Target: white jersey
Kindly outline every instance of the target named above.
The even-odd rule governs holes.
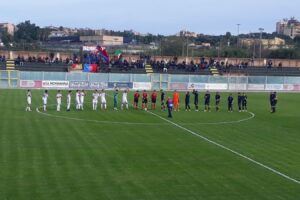
[[[82,92],[80,94],[80,102],[83,103],[84,103],[85,94],[86,93]]]
[[[67,96],[67,103],[71,103],[71,95],[70,92]]]
[[[32,103],[31,99],[32,97],[31,92],[27,92],[27,101],[28,105],[31,105],[31,101]]]
[[[127,92],[124,92],[122,95],[122,103],[128,103],[127,96]]]
[[[57,100],[57,104],[61,104],[62,96],[62,94],[61,93],[57,93],[56,98]]]
[[[76,102],[79,103],[80,103],[80,92],[76,92]]]
[[[93,102],[98,102],[99,94],[100,93],[95,92],[91,95],[93,96]]]
[[[47,104],[48,94],[49,93],[44,93],[43,97],[42,98],[44,104]]]
[[[106,103],[106,96],[105,92],[104,92],[100,94],[101,98],[101,103],[104,104]]]

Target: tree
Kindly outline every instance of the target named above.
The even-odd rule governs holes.
[[[9,43],[13,42],[13,38],[12,35],[8,34],[9,33],[5,30],[4,30],[2,31],[1,31],[0,35],[2,36],[0,37],[1,41],[5,44],[3,45],[7,46],[9,45]]]
[[[36,26],[35,24],[31,24],[29,20],[24,22],[23,22],[17,25],[17,30],[15,33],[14,37],[16,41],[20,42],[26,42],[31,43],[38,40],[39,38],[39,33],[40,27]]]

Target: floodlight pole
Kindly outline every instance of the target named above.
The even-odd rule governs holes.
[[[258,29],[260,32],[260,58],[262,58],[262,33],[264,30],[264,28],[260,28]]]
[[[236,24],[237,26],[237,48],[239,48],[239,37],[240,25],[242,24]]]

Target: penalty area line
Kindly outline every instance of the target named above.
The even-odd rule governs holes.
[[[272,168],[249,157],[240,153],[225,146],[197,133],[186,128],[176,123],[164,118],[161,116],[154,113],[150,111],[147,111],[148,113],[153,115],[175,126],[185,131],[210,143],[221,148],[230,152],[253,163],[278,175],[288,180],[300,185],[300,181],[285,174]]]

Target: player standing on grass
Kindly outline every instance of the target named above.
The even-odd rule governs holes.
[[[147,90],[144,90],[142,96],[142,108],[143,110],[147,110],[148,108],[148,95],[146,91]]]
[[[174,111],[179,111],[179,93],[175,90],[173,94],[173,101]]]
[[[151,95],[152,110],[155,110],[156,108],[157,93],[156,90],[154,90]]]
[[[199,95],[198,91],[194,89],[193,91],[194,99],[195,111],[198,112],[198,107],[199,99]]]
[[[83,110],[84,110],[84,103],[85,95],[86,95],[84,90],[82,90],[80,94],[80,109]]]
[[[80,108],[80,98],[81,100],[80,96],[81,94],[79,90],[76,90],[76,110],[79,110]]]
[[[118,96],[118,89],[115,89],[114,94],[113,92],[114,104],[114,110],[118,110],[117,106]]]
[[[125,104],[127,111],[129,109],[128,104],[128,99],[127,98],[128,94],[128,90],[126,89],[123,91],[122,98],[121,110],[123,110]]]
[[[271,111],[271,113],[275,113],[276,111],[276,107],[278,99],[277,98],[277,93],[275,92],[271,92],[270,97]]]
[[[231,93],[228,97],[228,112],[233,112],[233,102],[234,100]]]
[[[238,94],[238,109],[240,113],[242,111],[242,107],[243,97],[239,91]]]
[[[243,94],[242,97],[243,95],[242,109],[244,112],[247,112],[247,104],[248,98],[246,94],[244,92]]]
[[[138,104],[140,95],[138,89],[134,94],[134,104],[133,102],[134,109],[138,109]]]
[[[205,103],[205,107],[204,112],[208,112],[206,111],[210,112],[210,95],[209,91],[206,91],[204,98]]]
[[[32,96],[31,91],[32,90],[27,90],[27,104],[26,111],[31,111]]]
[[[103,88],[100,95],[101,101],[101,109],[103,109],[103,107],[106,111],[107,107],[106,100],[106,95],[104,90]]]
[[[67,100],[67,111],[70,111],[71,103],[71,90],[68,91]]]
[[[165,102],[165,93],[162,89],[160,90],[161,94],[161,110],[165,110],[164,111],[166,110],[165,104],[164,100]]]
[[[62,96],[61,92],[59,89],[56,96],[57,104],[57,111],[59,112],[61,110]]]
[[[48,95],[48,90],[45,90],[45,91],[42,98],[43,102],[43,110],[46,111],[47,111],[47,107],[46,109],[47,105]]]
[[[187,91],[185,97],[185,111],[191,111],[190,104],[190,93],[191,92]]]
[[[98,102],[99,94],[97,90],[95,90],[92,95],[93,100],[92,103],[93,110],[96,111],[97,109]]]
[[[173,101],[169,96],[166,103],[168,110],[168,118],[172,118],[173,103]]]
[[[219,110],[219,106],[221,98],[220,94],[218,93],[220,92],[216,92],[215,99],[215,105],[217,113]]]

